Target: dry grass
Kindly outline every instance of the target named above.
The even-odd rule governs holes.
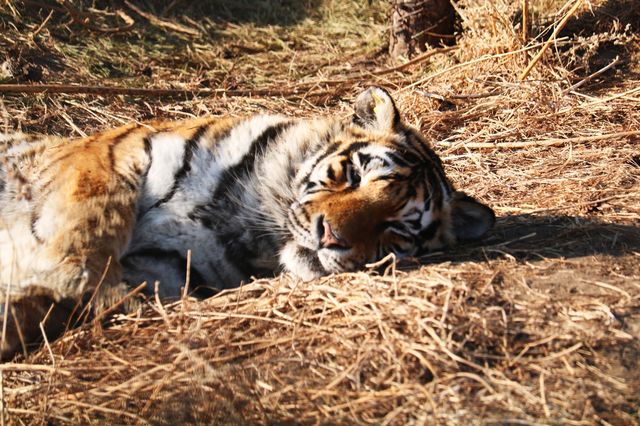
[[[142,313],[114,318],[107,327],[85,325],[39,351],[2,367],[3,418],[11,423],[294,424],[640,424],[640,159],[638,145],[640,126],[640,5],[637,0],[601,0],[580,6],[523,82],[519,78],[574,2],[532,1],[531,40],[522,42],[518,2],[459,0],[463,31],[455,49],[398,69],[384,54],[385,3],[327,0],[322,3],[240,2],[230,11],[220,1],[200,10],[177,1],[168,11],[158,2],[135,3],[151,20],[126,7],[98,5],[72,11],[25,12],[28,1],[9,0],[0,12],[0,52],[16,66],[6,81],[99,84],[126,87],[289,91],[279,96],[193,97],[183,100],[127,96],[49,95],[6,95],[2,99],[5,127],[69,135],[154,116],[177,118],[208,113],[237,115],[264,110],[302,115],[350,113],[348,103],[361,87],[376,83],[394,90],[407,119],[434,140],[456,185],[493,206],[500,217],[495,229],[483,244],[466,246],[374,271],[330,277],[304,284],[287,277],[262,280],[202,302],[186,299],[167,306],[150,300]],[[102,29],[128,25],[128,17],[134,24],[120,33],[104,35]]]

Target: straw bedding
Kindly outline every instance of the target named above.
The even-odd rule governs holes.
[[[72,13],[63,7],[33,36],[47,14],[13,15],[22,3],[9,1],[2,12],[7,35],[0,36],[0,52],[43,72],[42,81],[95,83],[105,71],[106,83],[188,88],[216,87],[271,91],[273,95],[192,97],[186,100],[72,95],[5,95],[2,99],[5,127],[66,134],[87,132],[128,119],[210,113],[243,114],[263,109],[302,115],[325,113],[348,114],[352,95],[371,83],[390,87],[407,119],[432,139],[456,185],[494,207],[500,219],[484,242],[401,262],[388,258],[364,272],[331,276],[307,284],[285,276],[255,282],[203,301],[186,298],[172,303],[151,299],[136,313],[115,316],[105,323],[88,322],[35,352],[0,367],[3,420],[12,424],[436,424],[640,424],[640,179],[639,48],[640,14],[637,1],[594,1],[576,8],[549,48],[521,82],[519,78],[575,2],[532,1],[527,43],[521,38],[522,14],[512,2],[459,1],[461,32],[457,47],[404,67],[383,55],[386,5],[327,1],[294,13],[284,25],[272,22],[269,13],[235,21],[198,19],[197,12],[169,10],[145,17],[123,8],[136,24],[123,35],[96,41],[95,29],[123,23],[108,6],[80,10],[91,20],[68,23]],[[91,65],[78,49],[137,52],[141,43],[153,68],[152,82],[124,55],[113,58],[111,67],[126,75],[122,77]],[[34,63],[30,48],[51,53],[51,64]],[[170,46],[189,46],[172,59]],[[21,82],[26,74],[13,72],[11,79]]]

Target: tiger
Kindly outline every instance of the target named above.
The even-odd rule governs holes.
[[[175,121],[134,123],[78,139],[7,134],[0,135],[0,317],[6,321],[0,356],[6,360],[42,335],[39,325],[46,318],[46,334],[60,333],[73,311],[84,305],[102,309],[142,283],[145,293],[167,299],[181,297],[189,275],[189,292],[201,298],[259,277],[271,277],[284,271],[305,282],[330,274],[361,270],[365,265],[390,255],[415,256],[463,241],[481,239],[495,223],[494,210],[455,188],[446,175],[440,159],[424,135],[403,121],[393,97],[384,88],[372,87],[357,95],[350,117],[295,118],[283,115],[257,115],[249,117],[206,117]]]

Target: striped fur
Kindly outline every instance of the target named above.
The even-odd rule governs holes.
[[[254,276],[270,276],[284,269],[306,280],[330,273],[354,270],[393,251],[399,255],[413,255],[452,243],[457,238],[478,238],[493,224],[493,211],[454,189],[446,177],[439,159],[419,132],[403,124],[391,97],[383,89],[371,88],[358,97],[353,120],[328,119],[306,120],[264,115],[241,119],[206,118],[170,123],[133,124],[77,140],[46,138],[36,140],[20,134],[0,137],[0,284],[2,301],[8,291],[19,308],[29,296],[38,305],[84,300],[93,293],[96,306],[107,304],[130,287],[145,281],[151,294],[157,281],[160,297],[177,297],[185,283],[187,251],[191,250],[190,286],[199,294],[207,294],[207,288],[220,289],[236,286]],[[44,314],[12,313],[29,341],[31,330]],[[7,340],[2,348],[5,355],[17,349],[17,342]]]

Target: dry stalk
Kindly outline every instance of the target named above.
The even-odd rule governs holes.
[[[51,18],[53,16],[54,10],[50,10],[49,14],[47,16],[40,25],[31,35],[32,38],[36,36],[44,29]]]
[[[433,56],[438,54],[442,54],[457,50],[459,48],[456,46],[452,46],[448,47],[440,48],[435,48],[428,51],[415,57],[403,64],[397,66],[371,72],[372,75],[378,76],[404,70],[419,63],[423,62],[427,59]]]
[[[574,4],[571,8],[565,15],[555,28],[552,34],[549,38],[544,44],[538,53],[534,57],[529,64],[525,69],[519,76],[519,80],[522,81],[527,78],[527,77],[531,71],[542,57],[546,51],[552,43],[556,42],[556,38],[558,34],[564,27],[572,16],[576,13],[578,9],[582,4],[582,0],[575,0]]]
[[[52,366],[41,364],[10,363],[5,363],[0,365],[0,371],[7,372],[23,371],[28,372],[44,372],[51,373],[60,374],[64,376],[71,376],[72,372],[62,369],[58,366]]]
[[[603,98],[595,100],[591,102],[587,102],[583,104],[579,104],[576,108],[585,108],[609,102],[618,99],[627,97],[636,93],[640,93],[640,87],[636,87],[631,89],[630,89],[620,93]],[[559,111],[558,114],[566,113],[572,111],[572,108],[566,108]]]
[[[191,255],[192,251],[191,250],[187,250],[186,263],[186,271],[185,282],[183,290],[182,298],[184,301],[187,297],[189,293],[190,278],[191,266]]]
[[[595,72],[584,78],[578,82],[569,87],[561,93],[566,94],[582,86],[590,81],[594,78],[604,73],[619,63],[620,63],[620,59],[617,55],[616,58],[612,62]]]
[[[54,355],[52,350],[46,333],[44,328],[44,324],[48,321],[49,317],[55,306],[53,302],[49,308],[43,319],[39,322],[39,326],[44,343],[45,346],[49,354],[51,363],[54,369],[56,368],[56,363]]]
[[[571,138],[554,138],[537,141],[509,142],[495,142],[491,143],[473,142],[437,142],[437,145],[450,148],[487,149],[520,149],[534,147],[543,147],[564,146],[570,144],[592,142],[615,139],[632,138],[640,136],[640,131],[625,131],[601,135],[587,136],[583,136]]]
[[[527,43],[528,39],[528,35],[529,21],[528,23],[529,15],[529,1],[527,0],[522,0],[522,39],[523,43]]]
[[[142,293],[146,287],[148,283],[143,282],[132,290],[127,293],[124,297],[117,301],[107,308],[97,314],[92,320],[93,324],[98,324],[98,323],[119,310],[130,300]]]
[[[113,258],[109,257],[106,262],[102,273],[89,299],[79,314],[75,322],[75,326],[81,323],[87,318],[88,318],[93,308],[95,308],[94,303],[99,294],[100,294],[101,288],[106,278],[108,272],[111,266],[112,259]]]
[[[106,96],[128,95],[133,96],[158,97],[187,97],[230,96],[289,96],[298,95],[298,92],[294,90],[280,90],[276,89],[256,90],[237,90],[215,89],[170,89],[136,88],[60,84],[59,84],[0,84],[0,93],[12,93],[35,94],[39,93],[82,94],[88,94]]]
[[[164,20],[161,19],[152,14],[145,12],[141,9],[127,0],[124,0],[124,3],[133,11],[142,17],[146,19],[153,25],[166,29],[180,33],[192,36],[200,36],[200,31],[185,26],[177,23]]]
[[[5,402],[4,381],[4,371],[0,370],[0,425],[4,426],[6,421],[5,418],[6,409],[5,406]]]
[[[422,85],[431,80],[442,75],[446,75],[461,68],[467,68],[473,65],[483,62],[505,57],[511,56],[534,49],[543,43],[539,43],[534,45],[528,46],[500,54],[488,55],[478,58],[459,64],[453,66],[430,75],[421,79],[402,88],[397,92],[403,92]],[[567,39],[560,38],[556,41],[563,41]]]

